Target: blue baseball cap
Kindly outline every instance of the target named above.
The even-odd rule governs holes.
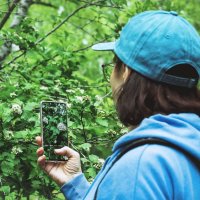
[[[139,14],[131,18],[121,31],[119,39],[114,42],[109,42],[96,44],[91,48],[94,50],[102,50],[100,51],[110,50],[114,52],[126,65],[144,76],[159,82],[190,88],[196,86],[198,83],[200,75],[200,36],[192,25],[188,21],[181,17],[174,11],[147,11]],[[175,66],[183,64],[187,64],[196,71],[197,77],[195,78],[187,78],[168,74],[168,70]]]

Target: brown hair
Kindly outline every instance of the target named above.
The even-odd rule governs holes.
[[[116,99],[116,107],[118,114],[119,118],[123,124],[127,126],[134,125],[138,125],[143,119],[152,115],[160,113],[164,114],[177,113],[195,113],[200,116],[200,92],[197,87],[189,88],[185,88],[177,86],[169,85],[157,82],[143,76],[132,69],[126,81],[119,89],[113,93]],[[175,75],[180,73],[180,70],[176,70],[179,68],[178,66],[175,71],[173,69],[171,74]],[[115,67],[119,68],[124,64],[118,60]],[[195,77],[197,76],[196,72],[188,74],[191,77]],[[185,66],[184,68],[190,67],[190,73],[191,71],[191,66]],[[184,77],[187,75],[183,75]]]

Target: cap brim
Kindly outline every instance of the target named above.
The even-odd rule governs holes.
[[[108,42],[104,43],[99,43],[92,46],[92,49],[96,51],[110,51],[114,50],[115,42]]]

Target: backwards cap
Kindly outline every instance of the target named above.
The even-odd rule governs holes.
[[[190,88],[197,85],[200,75],[200,38],[197,32],[190,23],[173,11],[147,11],[132,17],[122,30],[119,39],[115,42],[100,43],[93,46],[92,50],[111,50],[128,66],[144,76],[157,81],[178,86],[186,87]],[[184,64],[189,65],[197,71],[197,78],[186,78],[172,75],[165,73],[174,66]]]

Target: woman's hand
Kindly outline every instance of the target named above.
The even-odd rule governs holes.
[[[78,153],[72,149],[66,146],[60,149],[56,149],[55,152],[58,155],[67,156],[68,158],[68,160],[63,162],[50,162],[46,161],[46,158],[44,154],[44,149],[40,146],[42,145],[42,141],[41,137],[37,136],[36,139],[37,144],[41,147],[37,149],[38,161],[38,165],[54,180],[57,184],[61,186],[65,183],[68,182],[78,175],[82,173],[81,166],[80,157],[79,153]]]

